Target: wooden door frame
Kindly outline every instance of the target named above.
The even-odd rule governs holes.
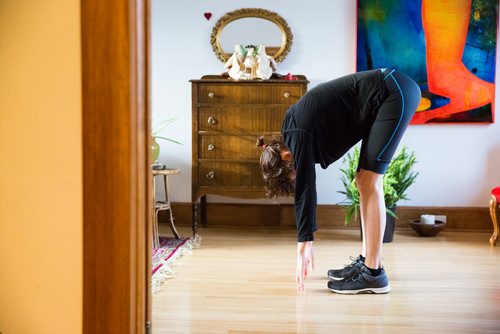
[[[151,201],[150,186],[151,182],[150,161],[150,79],[149,72],[150,0],[107,1],[97,0],[81,0],[82,78],[83,182],[83,334],[116,333],[146,333],[151,317],[150,261],[151,229],[151,216],[149,208]]]

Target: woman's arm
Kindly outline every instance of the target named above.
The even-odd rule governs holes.
[[[317,202],[315,164],[314,151],[312,145],[312,137],[310,134],[303,132],[293,155],[294,159],[296,172],[294,201],[298,242],[314,241],[313,232],[317,230],[316,223],[316,208]]]
[[[294,154],[294,159],[296,172],[295,183],[295,212],[297,231],[298,244],[297,249],[297,264],[296,279],[298,290],[304,290],[304,281],[308,273],[314,269],[313,241],[315,236],[313,234],[316,230],[316,207],[317,203],[315,166],[314,151],[312,145],[312,135],[303,132],[297,142]]]

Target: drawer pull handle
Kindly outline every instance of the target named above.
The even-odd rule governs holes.
[[[288,92],[285,92],[283,96],[286,98],[288,98],[292,95]]]
[[[210,171],[206,174],[206,178],[210,180],[213,180],[215,175],[215,172],[214,171]]]
[[[215,96],[214,92],[208,92],[208,96],[209,98],[213,98]]]
[[[209,116],[208,119],[208,124],[212,125],[216,124],[216,120],[213,116]]]
[[[213,144],[209,144],[207,148],[209,150],[207,151],[211,151],[215,150],[215,146]]]

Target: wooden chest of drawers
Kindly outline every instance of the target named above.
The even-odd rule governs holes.
[[[236,81],[215,76],[205,76],[198,80],[192,80],[192,187],[193,209],[193,230],[197,228],[199,218],[204,226],[206,222],[206,194],[212,194],[242,198],[265,198],[264,184],[259,167],[260,148],[255,145],[258,137],[264,135],[268,140],[271,136],[279,134],[286,110],[306,92],[308,82],[304,76],[298,76],[299,80]]]

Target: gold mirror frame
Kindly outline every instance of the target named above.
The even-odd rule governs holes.
[[[225,63],[232,54],[226,54],[220,43],[220,36],[225,26],[234,21],[243,18],[261,18],[272,22],[278,26],[282,33],[282,41],[281,48],[273,55],[269,55],[274,58],[276,62],[280,62],[284,60],[289,52],[293,41],[293,35],[287,23],[279,14],[265,9],[257,8],[243,8],[224,14],[216,23],[212,31],[210,41],[213,49],[218,59]]]

